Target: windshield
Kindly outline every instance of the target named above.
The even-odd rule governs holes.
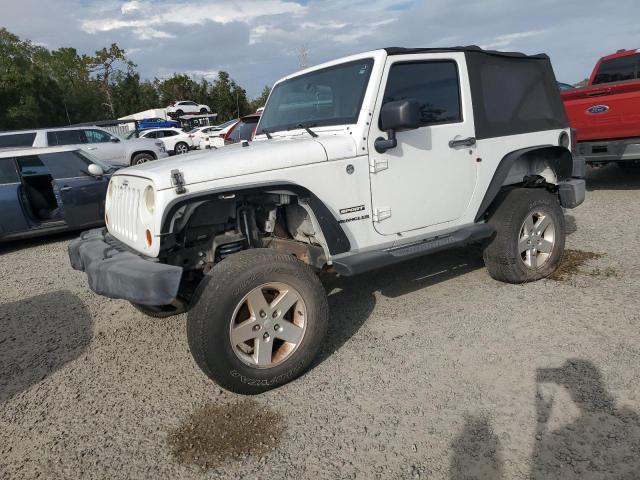
[[[367,58],[322,69],[283,81],[274,87],[262,116],[259,133],[280,131],[297,128],[302,124],[306,127],[340,125],[356,123],[361,107],[373,64],[373,59]]]

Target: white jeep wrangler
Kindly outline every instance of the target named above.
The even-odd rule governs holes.
[[[159,161],[121,170],[112,175],[106,199],[106,229],[85,232],[68,247],[73,268],[87,272],[90,287],[101,295],[128,300],[150,316],[167,316],[188,310],[188,341],[195,360],[208,376],[224,388],[251,395],[282,385],[306,371],[320,347],[329,317],[325,292],[316,272],[330,271],[349,276],[455,246],[481,243],[488,272],[497,280],[516,283],[544,278],[558,267],[566,241],[562,207],[575,208],[585,197],[584,161],[571,155],[571,134],[548,57],[484,51],[476,47],[445,49],[390,48],[359,54],[310,68],[280,80],[274,87],[252,141],[169,161]]]

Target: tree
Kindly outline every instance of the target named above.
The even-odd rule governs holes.
[[[4,28],[0,28],[0,129],[19,128],[30,128],[44,126],[61,121],[64,109],[60,98],[61,92],[55,81],[49,77],[46,70],[42,66],[42,60],[48,52],[42,47],[33,45],[30,41],[22,41]]]
[[[91,72],[96,74],[96,78],[100,83],[101,89],[104,95],[104,100],[103,105],[109,115],[113,118],[115,117],[115,110],[114,106],[111,81],[114,74],[122,74],[126,73],[122,69],[118,68],[121,65],[127,68],[127,74],[132,72],[135,65],[125,57],[125,51],[113,42],[109,49],[104,48],[96,52],[95,56],[91,60]]]
[[[271,89],[269,86],[265,86],[262,91],[259,97],[258,97],[251,102],[251,108],[254,112],[255,111],[260,108],[265,106],[266,103],[268,98],[271,91]]]
[[[159,106],[160,102],[160,98],[154,83],[147,81],[141,81],[139,73],[130,72],[124,75],[116,74],[112,88],[113,92],[113,99],[115,107],[115,113],[117,118],[127,116],[133,113],[155,108]]]
[[[219,71],[217,79],[213,82],[212,91],[212,95],[214,106],[211,107],[218,113],[218,120],[222,122],[245,115],[251,112],[251,107],[247,98],[246,91],[232,80],[227,72]]]
[[[226,71],[220,71],[214,81],[193,78],[189,75],[176,73],[164,80],[143,80],[135,70],[135,64],[128,60],[124,50],[114,43],[110,47],[99,50],[92,56],[81,54],[74,48],[65,47],[50,51],[46,48],[21,39],[4,28],[0,28],[0,129],[37,128],[88,122],[110,118],[126,116],[132,113],[162,106],[176,99],[191,100],[209,105],[222,122],[254,111],[263,106],[271,90],[265,86],[260,96],[252,101],[248,99],[245,89],[236,83]]]

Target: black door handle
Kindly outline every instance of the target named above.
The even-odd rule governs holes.
[[[453,140],[449,141],[449,146],[450,148],[454,148],[464,146],[469,146],[467,147],[474,146],[476,143],[476,138],[474,137],[469,137],[469,138],[457,140]]]

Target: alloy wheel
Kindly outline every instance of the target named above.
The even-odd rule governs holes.
[[[535,211],[528,214],[521,227],[518,242],[518,251],[522,260],[526,266],[533,269],[537,269],[543,266],[549,259],[554,249],[556,238],[556,230],[551,216],[543,213]]]
[[[306,306],[299,292],[289,285],[277,282],[262,285],[251,290],[238,304],[231,319],[229,333],[231,345],[236,356],[245,364],[260,369],[271,368],[283,362],[291,356],[300,345],[305,335],[307,323],[307,315]]]

